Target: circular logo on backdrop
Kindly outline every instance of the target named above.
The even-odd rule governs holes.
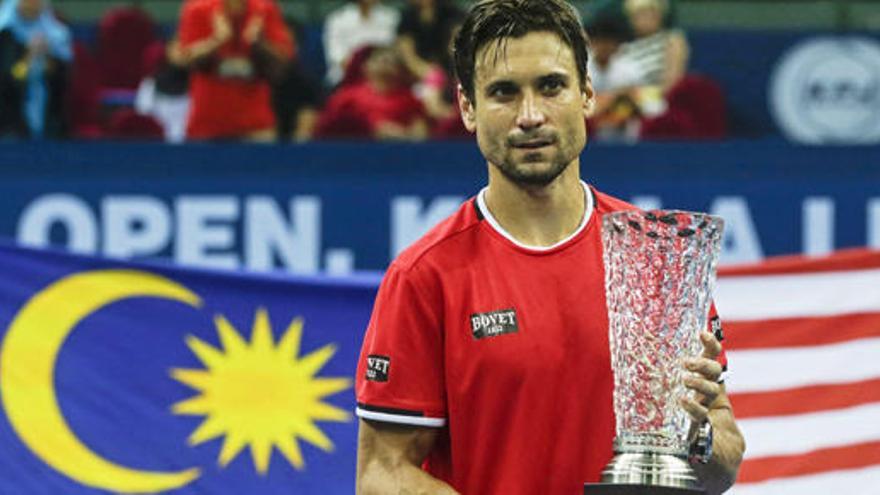
[[[880,142],[880,42],[869,38],[828,38],[812,38],[795,46],[782,57],[771,77],[770,108],[779,127],[792,140],[805,143],[863,144]]]

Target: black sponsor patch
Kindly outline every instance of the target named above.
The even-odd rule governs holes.
[[[390,367],[390,357],[378,355],[368,355],[367,360],[366,379],[370,381],[383,382],[387,382],[388,380]]]
[[[473,335],[475,339],[480,339],[518,332],[518,323],[515,309],[512,308],[508,309],[500,310],[484,313],[475,313],[470,316],[470,321]]]
[[[712,332],[720,343],[724,341],[724,334],[721,321],[719,316],[715,316],[710,319],[710,328]]]

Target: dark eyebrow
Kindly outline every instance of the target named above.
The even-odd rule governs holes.
[[[545,83],[552,82],[564,84],[569,84],[570,78],[568,74],[560,72],[556,72],[549,74],[545,75],[538,78],[538,84],[541,85]]]

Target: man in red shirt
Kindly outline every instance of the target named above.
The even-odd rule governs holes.
[[[594,101],[587,72],[586,38],[574,8],[563,0],[482,0],[469,13],[455,42],[456,71],[460,82],[459,104],[466,127],[475,135],[488,164],[488,187],[393,261],[380,288],[359,361],[356,388],[360,425],[357,485],[360,494],[430,493],[435,494],[572,495],[582,493],[584,482],[596,481],[611,457],[615,426],[601,237],[601,215],[633,206],[596,191],[580,180],[579,156],[586,143],[585,119]],[[724,360],[719,339],[707,330],[701,334],[704,356],[687,361],[686,385],[697,393],[680,404],[696,422],[714,427],[714,452],[708,463],[693,466],[711,495],[725,491],[733,482],[745,448],[721,380]]]
[[[191,108],[187,128],[187,138],[192,139],[241,139],[257,141],[270,141],[274,139],[275,119],[272,110],[269,79],[279,72],[284,62],[292,57],[294,50],[292,37],[274,0],[189,0],[183,5],[179,31],[180,43],[192,72],[190,83]]]

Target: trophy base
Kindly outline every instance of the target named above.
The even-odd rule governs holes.
[[[693,469],[686,460],[673,455],[650,452],[617,453],[602,473],[601,482],[586,484],[584,493],[592,495],[667,495],[706,494]]]
[[[594,483],[587,483],[584,487],[584,495],[705,495],[705,491],[700,489],[680,488],[672,487],[626,484]]]

